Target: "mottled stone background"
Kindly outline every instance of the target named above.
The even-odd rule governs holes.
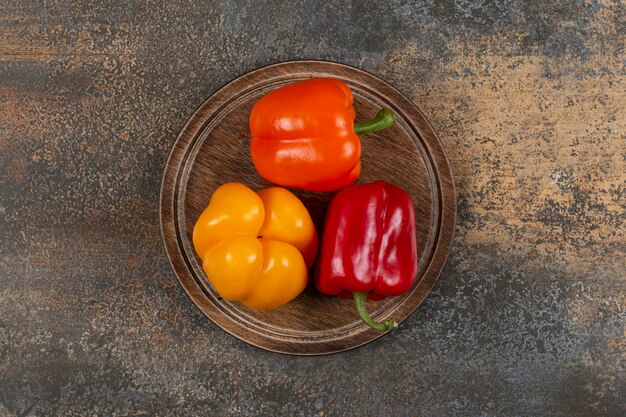
[[[551,1],[477,0],[276,2],[258,1],[107,1],[1,0],[0,5],[0,416],[129,416],[263,416],[621,416],[625,415],[626,153],[626,4],[621,1]],[[421,307],[398,330],[358,350],[326,357],[300,358],[269,353],[241,343],[209,322],[184,295],[164,255],[158,223],[158,199],[161,175],[169,150],[186,119],[207,96],[232,78],[265,64],[300,58],[328,59],[354,65],[380,76],[410,96],[432,122],[448,152],[458,188],[458,228],[450,258],[435,289]]]

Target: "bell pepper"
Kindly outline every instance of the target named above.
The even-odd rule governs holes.
[[[400,295],[408,291],[415,282],[417,270],[417,250],[414,206],[408,193],[399,187],[383,181],[377,181],[372,183],[352,185],[343,189],[333,196],[327,211],[315,279],[318,290],[324,294],[346,296],[353,296],[358,313],[363,321],[375,329],[382,331],[390,330],[398,325],[393,318],[377,323],[368,314],[365,307],[366,298],[381,299],[387,297]]]
[[[203,262],[203,268],[211,284],[222,298],[231,301],[240,301],[251,308],[268,310],[278,307],[290,301],[304,290],[308,281],[308,271],[316,256],[318,248],[317,233],[309,213],[300,200],[292,193],[282,188],[274,187],[255,192],[241,183],[225,183],[214,192],[208,206],[201,214],[193,229],[193,244],[196,252]]]
[[[329,78],[314,78],[289,84],[268,93],[255,104],[250,114],[251,154],[254,165],[261,176],[268,181],[278,185],[312,191],[333,191],[353,183],[359,176],[361,169],[361,145],[358,134],[380,131],[391,126],[394,121],[394,113],[384,108],[370,121],[354,124],[355,116],[352,91],[344,82]]]

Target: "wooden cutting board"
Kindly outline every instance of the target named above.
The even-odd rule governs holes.
[[[334,77],[347,83],[354,92],[357,121],[371,119],[381,107],[389,107],[397,116],[395,126],[381,132],[362,136],[362,172],[358,182],[369,182],[381,179],[403,187],[412,197],[416,210],[419,269],[415,286],[405,295],[376,302],[368,301],[368,311],[377,320],[392,316],[401,324],[423,301],[435,283],[443,267],[451,245],[455,221],[456,206],[453,180],[447,157],[432,127],[416,106],[397,90],[382,80],[364,71],[337,63],[318,61],[291,61],[260,68],[235,79],[207,99],[187,122],[174,145],[165,169],[161,192],[160,217],[166,251],[180,283],[191,299],[213,322],[232,335],[255,346],[277,352],[300,355],[313,355],[339,352],[365,344],[383,335],[362,323],[353,307],[353,301],[319,294],[311,283],[305,292],[288,304],[273,311],[255,311],[239,303],[224,301],[212,288],[193,249],[191,235],[194,224],[216,188],[228,181],[241,182],[256,190],[271,186],[256,173],[250,157],[248,120],[251,108],[265,93],[288,83],[312,77]],[[292,190],[307,206],[320,232],[326,208],[332,194]]]

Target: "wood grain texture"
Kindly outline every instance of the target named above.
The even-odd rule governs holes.
[[[392,109],[398,117],[393,127],[382,132],[362,136],[363,149],[362,160],[363,170],[358,182],[369,182],[382,179],[403,187],[411,195],[416,208],[419,267],[416,285],[407,294],[378,302],[369,302],[368,308],[375,320],[393,316],[400,323],[413,312],[429,293],[442,269],[450,247],[455,223],[455,192],[450,168],[444,151],[431,126],[413,103],[387,83],[363,71],[340,64],[318,61],[291,61],[255,70],[229,83],[204,102],[186,124],[173,148],[164,173],[161,195],[161,222],[166,249],[173,267],[183,287],[195,304],[212,320],[229,333],[253,345],[276,352],[303,355],[327,354],[357,347],[384,335],[367,327],[356,315],[352,301],[319,294],[311,287],[289,304],[272,311],[256,311],[221,299],[208,282],[191,243],[193,225],[218,186],[229,181],[241,182],[256,190],[271,186],[256,173],[250,158],[248,117],[253,104],[266,93],[287,83],[312,77],[334,77],[346,82],[354,92],[357,121],[369,119],[383,106]],[[319,231],[331,193],[316,193],[293,190],[307,206]]]

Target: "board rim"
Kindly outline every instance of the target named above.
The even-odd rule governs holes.
[[[187,266],[176,240],[178,232],[175,226],[176,186],[180,170],[184,167],[185,155],[193,145],[195,137],[203,131],[204,125],[216,111],[207,111],[207,107],[218,107],[221,97],[232,87],[265,72],[290,72],[307,66],[324,68],[326,73],[336,71],[351,72],[372,80],[384,86],[393,93],[419,122],[410,124],[427,147],[439,184],[436,188],[439,199],[441,220],[430,258],[419,282],[410,290],[410,294],[396,309],[404,308],[398,321],[403,322],[419,307],[435,285],[445,264],[451,248],[456,222],[456,191],[452,172],[446,152],[431,124],[417,106],[401,92],[384,80],[364,70],[338,62],[315,60],[292,60],[267,65],[245,73],[224,84],[202,102],[185,123],[172,146],[163,172],[160,193],[159,216],[161,235],[169,262],[182,288],[198,308],[216,325],[231,335],[246,343],[272,352],[303,356],[331,354],[353,349],[377,339],[385,334],[371,329],[343,338],[344,344],[340,346],[328,341],[306,343],[289,341],[278,343],[269,336],[259,333],[249,335],[252,330],[238,324],[220,310],[206,295]],[[195,129],[196,134],[189,133]],[[182,158],[178,157],[182,150]]]

